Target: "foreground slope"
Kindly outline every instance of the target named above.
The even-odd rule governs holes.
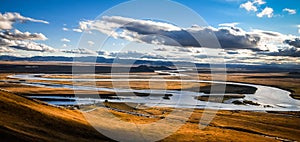
[[[99,133],[90,126],[79,111],[75,110],[69,110],[64,108],[51,106],[44,103],[6,92],[0,91],[0,141],[7,141],[11,142],[18,141],[79,141],[111,141]],[[201,131],[199,128],[199,120],[204,110],[195,110],[193,114],[184,126],[183,125],[177,132],[161,141],[271,141],[300,140],[299,112],[271,113],[239,111],[219,111],[210,125]],[[141,117],[127,113],[110,110],[111,112],[125,121],[136,123],[142,123],[153,122],[150,118]],[[153,115],[157,114],[160,115],[168,108],[163,109],[155,108],[157,109],[141,110]],[[111,104],[110,107],[117,108],[124,110],[131,109],[122,107],[124,105],[118,104]],[[99,123],[99,126],[107,124],[110,120],[105,120]],[[118,125],[109,125],[108,129],[115,129]],[[96,111],[89,112],[96,114],[104,109],[100,108]],[[124,132],[129,128],[123,127]]]
[[[108,140],[100,134],[95,130],[85,121],[83,116],[77,111],[70,110],[62,108],[50,106],[42,103],[30,100],[26,98],[9,93],[0,91],[0,137],[1,141],[91,141]]]

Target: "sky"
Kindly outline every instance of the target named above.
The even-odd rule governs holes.
[[[300,48],[300,0],[206,0],[202,1],[190,0],[162,1],[137,1],[109,0],[104,1],[92,0],[88,2],[81,0],[72,1],[64,0],[45,0],[41,1],[31,0],[2,0],[0,6],[0,55],[27,56],[47,56],[51,55],[62,56],[73,56],[73,54],[85,56],[94,55],[109,57],[138,58],[157,60],[166,58],[172,60],[188,60],[192,57],[196,62],[209,62],[207,57],[224,58],[229,63],[265,63],[288,64],[299,64]],[[210,43],[200,43],[195,40],[195,36],[201,36],[203,42],[210,38]],[[221,50],[213,51],[218,45]],[[208,35],[214,32],[213,36],[202,37]]]

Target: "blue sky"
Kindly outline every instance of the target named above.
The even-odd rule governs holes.
[[[45,24],[38,22],[14,23],[13,28],[23,32],[27,31],[31,33],[41,33],[47,37],[47,40],[41,40],[36,42],[45,44],[56,49],[75,49],[82,34],[83,33],[71,31],[74,29],[78,29],[79,23],[83,21],[93,20],[99,15],[110,8],[126,1],[118,0],[92,0],[88,1],[78,0],[74,1],[62,0],[36,1],[38,0],[2,0],[0,7],[0,13],[15,12],[20,13],[22,16],[49,22],[49,24]],[[236,26],[248,32],[254,29],[277,32],[286,35],[292,35],[298,37],[300,34],[299,32],[300,18],[299,0],[203,0],[199,1],[195,0],[178,0],[174,1],[177,2],[188,7],[198,13],[211,27],[218,28],[221,23],[239,23]],[[250,1],[257,10],[248,10],[244,7],[242,5]],[[192,26],[193,22],[187,21],[187,22],[178,24],[186,28]],[[262,16],[257,16],[266,8],[272,9],[272,13],[266,13]],[[111,42],[111,44],[121,44],[124,40],[120,42]],[[63,28],[70,30],[65,32]]]
[[[41,19],[49,21],[49,25],[40,24],[40,23],[17,24],[16,28],[22,31],[40,32],[45,34],[50,39],[45,42],[55,47],[61,47],[60,38],[67,37],[73,41],[77,41],[81,33],[66,33],[61,30],[64,24],[68,27],[76,27],[79,21],[85,19],[93,19],[106,10],[116,5],[127,1],[117,0],[92,0],[88,1],[80,0],[73,1],[61,0],[38,1],[34,0],[28,0],[24,1],[20,0],[5,0],[1,1],[0,10],[1,13],[10,12],[17,12],[25,16]],[[201,1],[193,0],[176,0],[176,2],[180,3],[190,8],[195,11],[205,19],[209,25],[216,26],[222,23],[238,22],[242,28],[247,29],[253,28],[281,32],[281,33],[299,35],[297,27],[300,23],[300,13],[289,15],[281,10],[285,8],[289,8],[299,10],[300,0],[267,0],[266,5],[273,8],[274,10],[275,17],[271,18],[258,18],[253,12],[249,12],[239,7],[241,3],[246,2],[243,0],[205,0]],[[74,47],[75,43],[73,43]]]
[[[112,1],[108,0],[106,1],[92,0],[88,2],[81,0],[70,1],[66,0],[54,0],[42,1],[30,0],[26,1],[20,0],[5,0],[1,2],[0,9],[0,13],[11,12],[17,12],[25,16],[31,17],[37,19],[42,19],[47,21],[51,24],[47,25],[38,23],[16,24],[16,28],[22,31],[40,32],[48,36],[48,40],[44,42],[51,45],[54,47],[61,48],[61,38],[67,37],[73,41],[77,41],[80,36],[80,33],[73,33],[63,32],[62,29],[66,23],[67,27],[77,27],[80,20],[87,19],[94,19],[98,15],[104,11],[117,4],[124,2],[114,0]],[[75,49],[76,42],[72,44]]]
[[[194,10],[202,16],[210,25],[215,26],[221,23],[239,22],[241,27],[245,29],[256,28],[265,30],[276,31],[287,34],[298,34],[297,27],[296,25],[299,25],[300,20],[300,14],[298,13],[293,15],[289,15],[288,13],[281,11],[285,8],[295,9],[296,11],[300,10],[299,8],[300,2],[299,0],[265,0],[266,4],[262,5],[259,9],[262,9],[268,6],[274,9],[274,17],[270,18],[265,18],[267,17],[261,18],[257,17],[254,12],[248,12],[244,9],[240,8],[240,5],[248,0],[213,0],[197,1],[187,0],[189,1],[183,0],[179,0],[179,2],[189,7]]]

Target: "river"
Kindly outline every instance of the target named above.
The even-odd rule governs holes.
[[[129,102],[141,104],[148,106],[168,107],[191,108],[205,108],[225,110],[239,110],[262,111],[300,111],[300,101],[290,97],[290,92],[279,88],[261,85],[242,83],[230,82],[216,81],[194,80],[163,79],[158,79],[152,78],[148,79],[138,78],[118,78],[118,74],[111,78],[99,79],[77,78],[72,79],[72,78],[67,79],[63,78],[51,78],[41,77],[48,74],[16,74],[8,77],[10,78],[22,80],[31,80],[32,82],[24,81],[26,82],[19,82],[24,85],[53,88],[64,88],[76,90],[85,90],[106,91],[120,93],[129,92],[142,93],[150,93],[149,96],[142,97],[136,96],[115,96],[108,98],[102,98],[98,97],[88,98],[80,96],[73,97],[53,96],[29,96],[29,97],[43,100],[51,104],[58,105],[83,105],[103,102],[106,100],[112,102]],[[195,92],[187,90],[178,91],[174,90],[146,90],[148,89],[140,90],[130,89],[114,88],[98,87],[84,86],[72,85],[68,85],[49,83],[33,82],[35,80],[52,81],[61,81],[90,82],[101,81],[110,82],[139,81],[144,81],[157,82],[161,81],[180,82],[197,82],[225,84],[236,85],[249,86],[257,88],[256,92],[253,94],[244,94],[245,98],[238,98],[226,100],[222,103],[210,102],[196,100],[195,97],[205,95],[204,93]],[[239,105],[231,103],[236,100],[242,101],[245,100],[254,102],[260,105],[253,105],[249,104]],[[168,96],[168,100],[162,96],[152,95],[151,94],[172,94],[172,96]],[[169,75],[177,75],[173,73]]]

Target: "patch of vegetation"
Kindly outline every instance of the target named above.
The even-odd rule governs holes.
[[[240,105],[248,105],[246,104],[258,106],[261,104],[248,100],[239,101],[241,100],[236,100],[232,102],[233,104]]]
[[[257,88],[249,86],[236,85],[226,84],[228,85],[218,84],[213,84],[211,85],[205,86],[200,88],[200,92],[207,93],[205,94],[210,94],[211,92],[216,94],[221,93],[219,94],[226,93],[224,94],[229,93],[242,94],[254,94],[256,92]]]
[[[231,99],[244,98],[245,96],[246,95],[238,94],[226,94],[224,95],[204,95],[195,97],[195,99],[202,101],[217,102],[223,103],[225,101]]]

